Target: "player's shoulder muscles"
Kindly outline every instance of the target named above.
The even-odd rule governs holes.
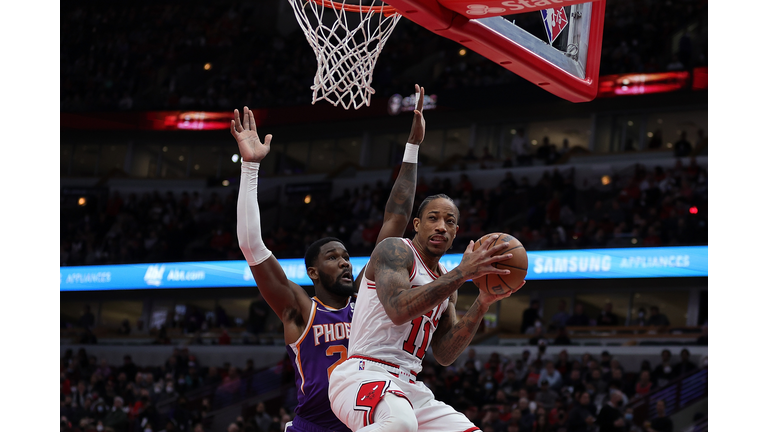
[[[370,279],[378,282],[382,276],[386,276],[392,273],[400,273],[405,272],[406,276],[409,276],[414,263],[414,257],[412,251],[401,238],[392,237],[382,240],[376,247],[366,268],[366,276]]]
[[[257,285],[263,297],[283,323],[293,322],[300,325],[306,322],[311,310],[312,302],[306,292],[302,287],[288,279],[276,258],[272,255],[262,263],[250,267]]]
[[[369,271],[374,273],[377,296],[391,319],[403,311],[398,298],[401,293],[410,288],[410,275],[414,262],[414,257],[410,248],[400,238],[390,238],[381,242],[373,252],[369,266]]]

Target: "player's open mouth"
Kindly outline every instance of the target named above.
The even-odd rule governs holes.
[[[340,279],[343,282],[348,282],[346,283],[352,282],[353,279],[352,278],[351,272],[347,271],[343,273]]]
[[[438,245],[442,243],[447,242],[447,238],[444,237],[440,235],[436,235],[431,237],[430,236],[429,243],[434,245]]]

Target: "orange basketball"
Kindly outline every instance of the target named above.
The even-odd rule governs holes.
[[[475,242],[473,250],[476,250],[487,241],[490,241],[491,236],[497,234],[500,236],[488,247],[492,247],[497,244],[507,242],[511,245],[507,248],[494,255],[500,255],[512,253],[513,257],[510,259],[494,263],[495,267],[501,269],[507,269],[511,272],[505,275],[493,274],[484,275],[477,279],[473,279],[473,283],[480,289],[489,293],[497,295],[505,293],[509,291],[516,291],[527,275],[528,261],[526,250],[518,239],[506,233],[491,233],[485,235]]]

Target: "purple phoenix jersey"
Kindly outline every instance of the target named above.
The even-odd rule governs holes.
[[[303,431],[310,428],[300,427],[308,422],[330,431],[349,432],[348,428],[336,417],[331,409],[328,397],[328,383],[330,374],[336,367],[347,359],[347,351],[351,322],[356,298],[352,297],[345,307],[338,309],[333,309],[322,304],[316,297],[312,297],[313,303],[309,321],[303,334],[295,343],[286,346],[295,370],[298,405],[295,410],[296,415],[302,419],[295,419],[290,430]]]

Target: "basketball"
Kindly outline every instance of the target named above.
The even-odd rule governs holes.
[[[488,247],[492,247],[498,243],[510,242],[510,247],[494,255],[499,255],[512,253],[513,257],[507,260],[501,261],[494,264],[496,268],[510,270],[510,273],[505,275],[495,274],[489,274],[473,280],[474,283],[479,289],[495,295],[501,294],[511,291],[516,291],[527,275],[528,261],[526,250],[519,240],[511,235],[504,233],[490,233],[485,235],[475,242],[473,250],[477,250],[481,245],[490,240],[491,236],[498,234],[500,236]]]

